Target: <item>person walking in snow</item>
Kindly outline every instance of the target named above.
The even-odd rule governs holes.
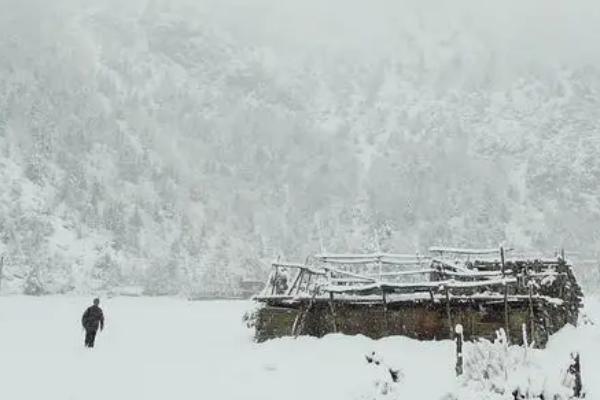
[[[86,332],[85,341],[85,346],[89,348],[93,348],[95,343],[95,339],[98,329],[103,330],[104,326],[104,317],[102,309],[99,306],[100,302],[101,301],[97,298],[93,300],[93,305],[88,308],[84,313],[82,317],[82,325]]]

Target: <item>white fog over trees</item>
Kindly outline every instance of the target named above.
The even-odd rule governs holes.
[[[278,256],[299,261],[320,250],[425,252],[430,245],[490,247],[505,243],[520,249],[550,253],[561,247],[595,258],[600,249],[600,46],[596,46],[600,14],[597,0],[562,2],[535,0],[475,1],[239,0],[0,0],[0,254],[3,258],[0,292],[33,294],[102,291],[124,286],[141,287],[148,294],[235,294],[240,279],[264,279],[267,263]],[[588,290],[600,285],[599,265],[578,269]]]

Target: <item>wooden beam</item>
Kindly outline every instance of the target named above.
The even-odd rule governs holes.
[[[299,281],[304,271],[305,270],[299,269],[293,282],[290,286],[288,290],[288,295],[292,295],[293,291],[297,284],[299,289]],[[298,290],[296,291],[297,293],[298,291]]]
[[[275,267],[275,269],[273,277],[271,291],[271,295],[276,294],[276,288],[278,276],[279,268],[277,267]]]
[[[303,269],[299,269],[297,275],[296,273],[296,278],[290,287],[288,291],[288,295],[291,296],[294,291],[295,288],[297,294],[300,290],[300,283],[302,283],[302,278],[304,275],[304,271]]]
[[[292,326],[292,330],[291,334],[292,336],[296,337],[299,335],[297,334],[299,322],[302,318],[304,313],[304,303],[302,303],[300,307],[296,317]]]
[[[490,249],[480,249],[458,248],[450,248],[434,246],[435,247],[430,247],[429,251],[432,253],[448,254],[467,255],[498,255],[498,248]],[[506,250],[510,251],[513,249],[508,249]]]

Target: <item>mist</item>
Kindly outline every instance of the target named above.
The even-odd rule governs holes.
[[[520,249],[551,253],[561,247],[595,259],[600,246],[600,47],[595,45],[600,18],[598,1],[328,1],[227,0],[223,1],[34,1],[0,0],[0,225],[0,254],[5,255],[1,291],[30,294],[111,291],[127,286],[142,288],[146,294],[233,294],[242,279],[264,279],[269,261],[279,256],[298,261],[318,251],[381,251],[425,252],[430,245],[489,247],[503,243]],[[599,287],[600,266],[579,270],[591,292]]]

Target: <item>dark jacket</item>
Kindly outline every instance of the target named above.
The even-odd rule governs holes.
[[[97,331],[99,326],[102,330],[104,327],[104,318],[102,310],[99,306],[93,305],[87,309],[84,313],[82,317],[82,326],[87,330],[92,330]]]

